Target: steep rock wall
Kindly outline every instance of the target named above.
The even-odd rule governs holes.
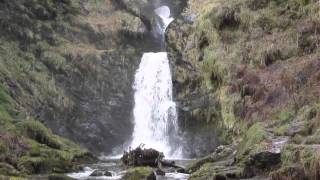
[[[90,1],[50,1],[1,1],[1,17],[0,21],[1,27],[1,87],[5,96],[12,99],[10,106],[2,101],[3,113],[15,122],[37,119],[41,121],[55,133],[67,137],[97,153],[110,153],[112,148],[123,143],[130,138],[132,130],[131,116],[133,105],[132,85],[134,74],[143,51],[155,49],[153,37],[141,18],[125,10],[118,8],[114,2],[108,0]]]

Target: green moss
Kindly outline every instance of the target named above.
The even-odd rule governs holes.
[[[13,166],[6,163],[0,163],[0,174],[4,175],[3,174],[10,176],[16,176],[20,175],[20,172],[16,170]]]
[[[72,171],[78,170],[78,164],[82,158],[86,158],[86,163],[90,162],[94,160],[93,156],[88,153],[89,152],[72,143],[67,140],[58,137],[54,137],[58,139],[61,145],[61,149],[54,149],[47,146],[43,144],[39,144],[39,143],[33,140],[29,140],[28,143],[30,147],[28,154],[19,158],[18,161],[18,168],[27,174],[50,173],[64,173]]]
[[[296,2],[301,6],[305,6],[309,4],[310,2],[310,0],[295,0],[295,2]]]
[[[287,133],[290,127],[290,122],[294,116],[292,115],[294,114],[288,111],[284,110],[280,112],[275,119],[276,119],[276,125],[273,129],[273,132],[278,136],[282,136],[287,135]]]
[[[194,173],[191,174],[190,179],[191,180],[205,180],[213,178],[216,173],[216,171],[214,167],[213,163],[205,163],[205,164],[201,166],[201,168]]]
[[[278,116],[278,120],[284,123],[288,122],[293,116],[293,114],[291,112],[287,111],[281,111]]]
[[[18,168],[23,172],[29,174],[37,174],[50,173],[51,169],[52,169],[51,164],[51,162],[47,159],[40,157],[33,157],[25,156],[20,158],[18,164]]]
[[[287,110],[281,110],[278,115],[274,118],[275,120],[273,121],[275,121],[273,129],[274,134],[278,136],[282,136],[287,135],[288,131],[290,127],[290,122],[293,118],[294,117],[293,113]]]
[[[238,119],[236,116],[237,109],[237,105],[238,105],[241,99],[240,95],[237,93],[231,94],[229,93],[227,88],[221,88],[220,94],[221,112],[222,117],[224,124],[227,129],[232,129],[235,125],[237,123]]]
[[[14,113],[14,102],[12,98],[7,90],[8,89],[3,86],[5,85],[0,84],[0,119],[3,121],[12,120]]]
[[[127,171],[123,178],[126,180],[143,180],[152,179],[152,177],[155,177],[154,173],[152,169],[153,168],[147,167],[138,167],[136,168],[132,168]]]
[[[275,127],[273,130],[273,132],[276,133],[274,134],[278,136],[282,136],[287,135],[287,133],[290,127],[289,124],[284,124],[286,125],[283,125],[279,127]]]
[[[0,41],[0,145],[0,161],[10,163],[5,166],[0,165],[0,174],[5,175],[16,175],[11,170],[20,171],[18,175],[34,173],[43,173],[54,172],[63,173],[76,169],[79,161],[88,162],[94,159],[92,155],[86,150],[67,140],[55,135],[39,121],[33,120],[39,106],[51,107],[53,111],[57,112],[71,106],[72,102],[65,94],[63,88],[59,87],[56,82],[56,75],[62,73],[66,73],[67,62],[64,54],[69,53],[66,48],[61,46],[61,43],[69,42],[72,38],[64,34],[79,33],[86,32],[85,27],[81,27],[74,18],[80,8],[78,0],[73,1],[67,0],[58,1],[50,0],[46,1],[34,0],[19,3],[12,1],[7,1],[0,9],[8,13],[2,17],[1,25],[4,27]],[[65,30],[54,25],[57,24],[63,24],[67,27]]]
[[[256,123],[250,127],[246,133],[243,140],[242,141],[239,146],[237,156],[239,160],[241,160],[245,159],[246,156],[254,152],[250,152],[252,151],[256,152],[264,148],[266,144],[264,143],[268,136],[267,137],[267,133],[263,127],[261,123]]]
[[[304,137],[301,135],[297,134],[292,138],[292,142],[296,144],[300,144],[304,141]]]

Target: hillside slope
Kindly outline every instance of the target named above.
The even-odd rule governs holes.
[[[287,0],[283,1],[271,0],[260,1],[252,0],[239,1],[233,0],[224,1],[220,0],[189,0],[189,6],[181,17],[171,24],[167,32],[167,43],[174,74],[174,83],[177,101],[179,102],[180,123],[184,128],[185,132],[193,132],[196,124],[202,127],[211,127],[211,134],[216,132],[221,144],[230,145],[219,147],[217,151],[205,158],[197,162],[189,169],[192,174],[191,179],[226,178],[246,178],[257,176],[274,179],[285,179],[290,177],[314,179],[319,179],[319,132],[320,68],[320,6],[318,1],[312,0]],[[204,144],[215,143],[211,140],[199,141]]]

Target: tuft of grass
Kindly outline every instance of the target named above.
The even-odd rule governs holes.
[[[258,122],[251,126],[245,134],[238,148],[237,156],[240,161],[246,159],[246,157],[250,155],[251,153],[256,152],[266,147],[265,141],[266,141],[268,137],[267,133],[261,123]]]
[[[47,146],[55,149],[59,149],[61,148],[61,144],[60,144],[52,133],[42,124],[38,121],[34,120],[27,120],[25,121],[18,124],[18,125],[20,128],[21,133],[27,137],[28,137],[38,142],[38,143],[47,145]]]
[[[274,134],[278,136],[282,136],[287,135],[287,133],[290,127],[289,124],[285,124],[279,127],[275,127],[273,130]]]
[[[49,70],[53,70],[54,71],[59,72],[63,71],[66,65],[66,59],[59,54],[51,51],[46,51],[42,53],[41,58],[40,58],[43,63],[47,66]]]
[[[290,121],[293,119],[294,115],[293,113],[287,110],[281,110],[278,115],[275,117],[275,121],[276,121],[274,125],[273,130],[274,134],[278,136],[282,136],[287,135],[287,133],[290,127]]]
[[[277,173],[283,173],[287,172],[282,170],[292,166],[293,165],[300,166],[303,170],[308,179],[318,179],[318,173],[319,167],[320,155],[319,151],[318,151],[312,147],[306,146],[292,145],[291,144],[284,146],[284,147],[281,154],[282,167]]]

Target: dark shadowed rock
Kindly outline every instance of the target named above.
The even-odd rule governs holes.
[[[105,172],[101,170],[96,170],[89,175],[93,177],[100,176],[104,176]]]
[[[48,176],[48,180],[74,180],[74,179],[65,175],[61,174],[53,174]]]
[[[158,169],[154,172],[156,172],[156,175],[163,176],[165,176],[165,172],[163,170],[159,169]]]
[[[177,171],[179,173],[187,173],[185,169],[183,168],[178,168]]]
[[[104,174],[104,176],[108,176],[111,177],[112,175],[112,173],[108,171],[105,171]]]

